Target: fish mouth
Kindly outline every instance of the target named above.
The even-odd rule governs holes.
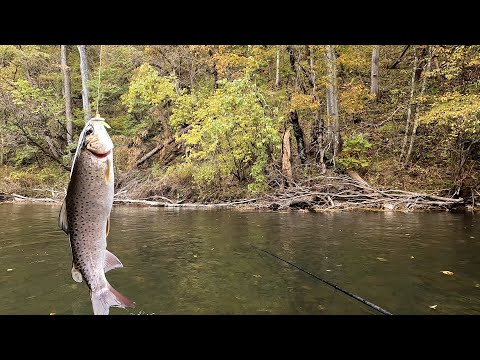
[[[92,154],[96,157],[99,158],[104,158],[108,156],[111,152],[111,150],[110,150],[105,153],[98,153],[91,151],[89,152]]]

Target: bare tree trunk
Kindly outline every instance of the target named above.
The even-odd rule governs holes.
[[[314,134],[313,139],[314,137],[316,151],[315,154],[315,160],[320,164],[321,168],[321,172],[323,175],[326,171],[326,165],[324,161],[325,152],[324,141],[324,134],[325,130],[324,123],[322,116],[322,112],[320,106],[319,106],[317,110],[315,123],[314,128]]]
[[[84,117],[86,122],[91,119],[91,112],[89,100],[89,93],[87,85],[88,79],[88,66],[86,50],[86,45],[77,45],[79,51],[80,57],[80,67],[82,82],[82,99],[83,103]]]
[[[288,124],[285,128],[284,133],[282,137],[282,172],[287,179],[283,181],[282,186],[288,187],[291,182],[293,178],[292,167],[291,141],[290,130]]]
[[[280,78],[279,75],[280,57],[280,51],[279,47],[277,47],[276,60],[276,74],[275,83],[275,87],[278,87],[279,85]]]
[[[4,132],[3,128],[0,132],[0,166],[3,166],[4,164]],[[5,119],[4,122],[3,120],[4,124],[5,124]]]
[[[194,83],[194,72],[195,66],[194,68],[194,63],[193,58],[191,62],[190,75],[190,89],[194,90],[193,89]]]
[[[378,45],[374,45],[372,53],[371,70],[371,88],[370,92],[373,96],[374,95],[376,101],[378,99],[379,89],[379,78],[378,80],[379,72],[379,58],[380,46]]]
[[[320,101],[316,93],[316,74],[314,68],[314,58],[313,53],[309,47],[308,50],[308,57],[310,68],[310,81],[312,85],[312,94],[315,100],[319,102],[319,105],[317,109],[316,116],[313,128],[312,141],[312,146],[315,152],[314,159],[315,157],[315,161],[319,163],[321,167],[321,172],[323,175],[326,171],[326,165],[324,161],[325,150],[324,143],[325,130]]]
[[[303,165],[307,162],[305,150],[305,145],[303,132],[298,119],[298,114],[296,110],[295,111],[291,111],[289,114],[289,118],[293,129],[297,144],[297,149],[301,164]]]
[[[322,112],[321,108],[320,101],[316,93],[316,74],[314,68],[314,58],[313,53],[308,46],[307,53],[307,59],[309,63],[310,67],[310,82],[312,86],[312,95],[316,101],[318,101],[319,105],[317,109],[315,121],[314,122],[312,138],[312,147],[314,151],[314,155],[315,161],[319,163],[321,167],[321,172],[323,175],[326,171],[326,165],[324,161],[325,149],[324,144],[325,130],[324,121],[322,117]]]
[[[338,154],[341,150],[341,139],[339,123],[338,104],[337,77],[336,62],[336,56],[332,45],[325,45],[325,49],[326,51],[325,56],[327,72],[327,85],[326,92],[327,108],[328,122],[329,120],[328,128],[330,137],[333,143],[333,161],[335,164],[335,160]]]
[[[213,64],[213,68],[212,71],[214,78],[214,88],[215,90],[218,89],[218,71],[216,67],[216,64],[214,59],[212,50],[209,50],[209,55],[212,60]]]
[[[67,63],[67,45],[61,45],[61,67],[63,75],[64,91],[65,110],[66,118],[67,142],[70,145],[73,141],[73,121],[71,97],[70,74],[70,70]]]
[[[415,109],[415,114],[412,132],[410,139],[410,142],[407,154],[405,158],[404,166],[405,164],[406,166],[409,161],[415,138],[417,129],[419,124],[418,117],[419,119],[419,106],[417,105]],[[429,46],[427,63],[426,64],[423,73],[424,77],[423,78],[422,85],[420,93],[420,98],[422,98],[424,94],[426,85],[427,76],[431,66],[431,60],[432,50],[430,46]]]
[[[287,50],[289,54],[291,68],[293,71],[295,75],[295,86],[294,84],[295,90],[300,89],[305,95],[307,92],[305,88],[305,87],[300,78],[298,62],[297,58],[295,55],[295,51],[293,47],[289,45],[288,47],[287,45]]]
[[[307,162],[305,146],[304,137],[303,131],[299,123],[297,110],[294,110],[289,112],[289,119],[292,125],[297,144],[297,149],[301,164],[303,165]],[[299,78],[299,75],[297,63],[297,59],[295,55],[293,47],[287,45],[287,50],[289,54],[291,68],[295,74],[295,90],[301,89],[303,93],[306,93],[305,88]]]
[[[404,156],[408,140],[408,135],[410,127],[410,122],[412,111],[412,107],[414,106],[413,101],[414,94],[415,88],[415,83],[417,71],[418,61],[418,57],[416,52],[415,50],[415,54],[413,66],[411,82],[411,88],[408,108],[407,111],[407,117],[406,122],[405,133],[402,145],[400,157],[401,162]]]
[[[309,49],[309,61],[311,77],[312,88],[312,92],[315,97],[316,97],[316,74],[314,68],[314,57],[311,51]]]

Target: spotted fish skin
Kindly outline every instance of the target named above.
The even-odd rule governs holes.
[[[122,295],[111,286],[106,279],[105,272],[115,268],[123,267],[122,262],[107,250],[107,238],[109,226],[109,218],[113,203],[114,189],[113,154],[113,145],[104,126],[97,121],[89,121],[82,132],[73,165],[66,196],[59,217],[59,225],[69,236],[72,254],[72,277],[78,282],[85,280],[90,292],[94,315],[109,315],[109,307],[134,307],[134,303]]]

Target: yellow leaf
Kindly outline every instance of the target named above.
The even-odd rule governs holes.
[[[429,306],[429,308],[434,309],[436,309],[437,305],[431,305],[433,306]]]
[[[380,261],[384,261],[383,262],[387,261],[387,259],[380,257],[375,258]]]
[[[109,124],[105,122],[107,121],[101,121],[101,124],[105,127],[110,129],[112,127],[109,125],[107,125]]]
[[[441,271],[442,273],[446,275],[450,275],[450,276],[454,274],[453,272],[449,271]]]

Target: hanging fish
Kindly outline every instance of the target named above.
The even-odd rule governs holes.
[[[89,288],[94,315],[109,315],[109,307],[132,308],[136,305],[112,287],[106,279],[105,273],[113,269],[124,267],[119,259],[106,249],[110,223],[110,214],[113,203],[114,187],[113,156],[113,144],[106,129],[107,125],[103,118],[96,117],[88,121],[80,135],[70,174],[70,179],[66,195],[59,214],[59,226],[69,237],[72,254],[72,278],[77,282],[84,280]]]

